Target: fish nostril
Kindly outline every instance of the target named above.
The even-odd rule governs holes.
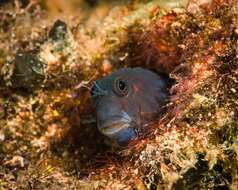
[[[97,90],[96,89],[97,87],[95,85],[91,88],[90,93],[92,97],[95,97],[97,93],[96,92]]]
[[[93,86],[94,87],[92,87],[90,92],[92,97],[94,97],[103,96],[108,94],[108,91],[104,89],[101,85],[96,82],[95,82]]]
[[[100,90],[97,85],[94,85],[91,89],[91,91],[90,92],[92,97],[96,97],[101,95],[102,94]]]

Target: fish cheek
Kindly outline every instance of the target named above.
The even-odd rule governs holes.
[[[137,124],[133,127],[139,128],[141,125],[140,111],[140,107],[138,102],[139,102],[137,94],[132,91],[126,98],[125,96],[122,104],[123,104],[122,106],[123,108],[128,114],[131,118],[133,122],[133,123]]]
[[[159,104],[154,95],[151,91],[148,90],[147,92],[140,90],[139,92],[135,94],[134,100],[136,100],[138,106],[139,112],[140,121],[142,125],[147,123],[154,119],[155,116],[157,115],[158,111]]]

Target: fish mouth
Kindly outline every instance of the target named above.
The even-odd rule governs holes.
[[[101,133],[109,137],[113,137],[114,135],[118,133],[124,129],[129,128],[131,126],[130,123],[126,122],[127,123],[120,121],[112,122],[110,121],[106,123],[102,126],[100,128]],[[108,124],[109,123],[111,124]]]
[[[123,111],[121,115],[110,117],[109,120],[105,121],[102,125],[100,125],[99,129],[101,133],[105,135],[105,136],[112,137],[119,133],[123,130],[127,128],[133,127],[132,126],[132,120],[131,118],[127,113]]]

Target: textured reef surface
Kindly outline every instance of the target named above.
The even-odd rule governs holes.
[[[140,190],[195,189],[229,189],[234,190],[238,189],[238,2],[234,0],[208,0],[190,1],[136,0],[132,1],[86,0],[5,0],[0,2],[0,190],[19,189],[47,189],[51,190],[66,189],[136,189]],[[97,128],[96,111],[89,90],[95,81],[123,67],[140,67],[168,75],[176,82],[170,89],[169,103],[166,104],[166,113],[161,117],[152,121],[143,132],[124,149],[111,146]]]

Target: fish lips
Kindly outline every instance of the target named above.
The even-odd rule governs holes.
[[[106,121],[104,122],[98,127],[101,133],[113,140],[120,145],[125,145],[131,140],[137,136],[136,131],[136,123],[132,121],[130,117],[124,111],[122,115],[123,116],[115,116],[111,117]]]

